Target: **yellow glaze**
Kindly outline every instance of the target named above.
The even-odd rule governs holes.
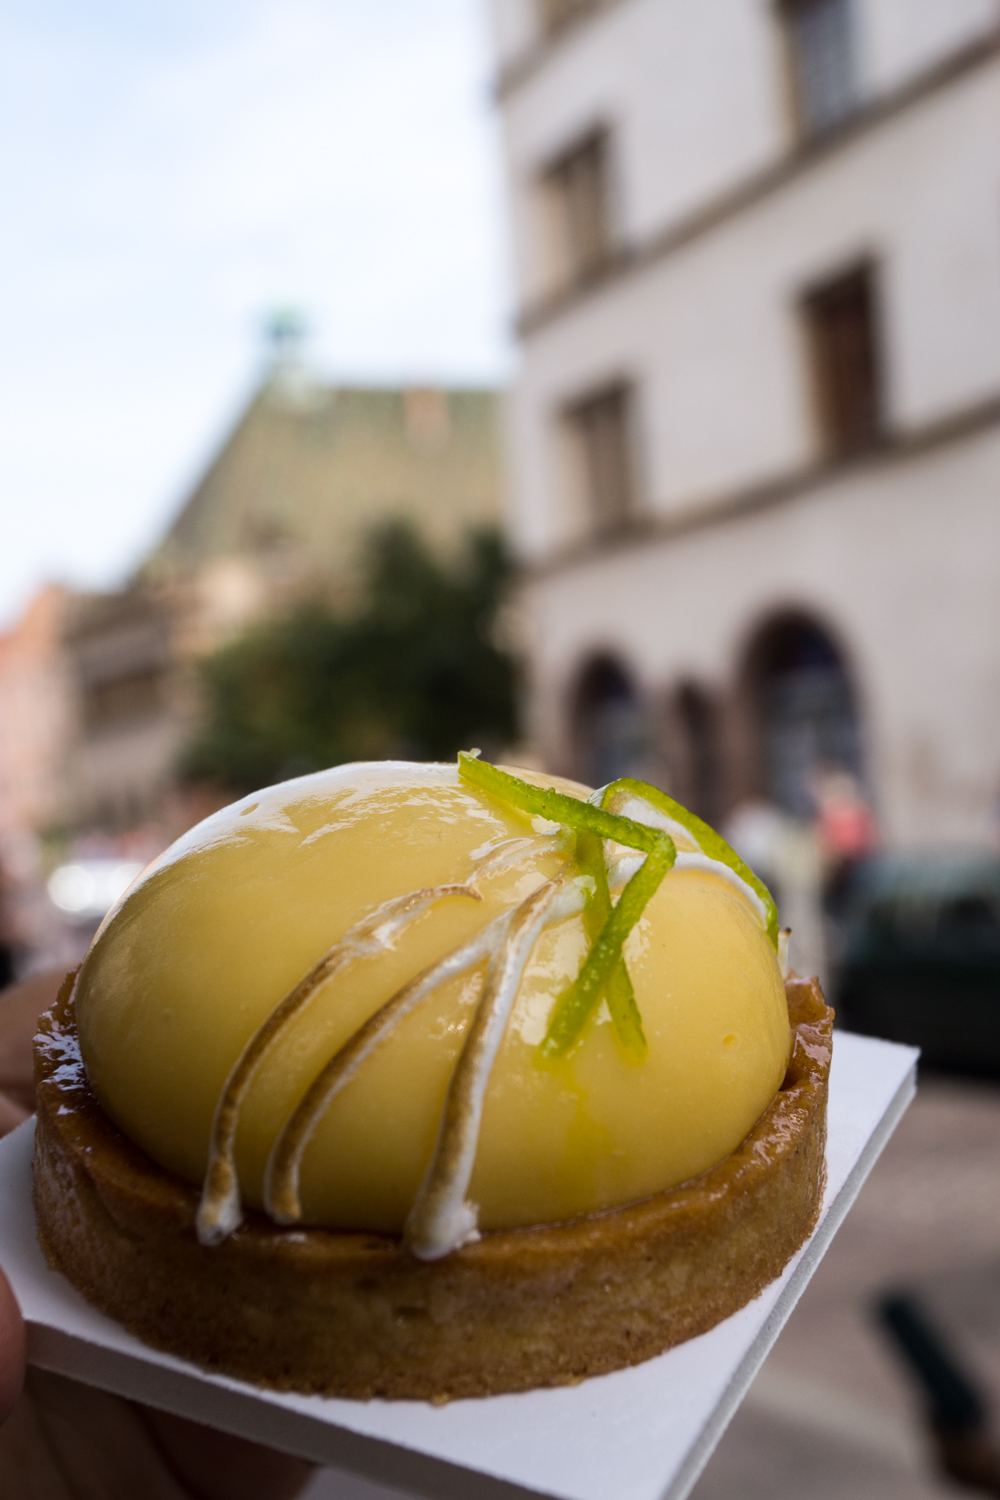
[[[350,926],[379,903],[419,887],[464,881],[493,845],[534,831],[530,822],[459,781],[455,767],[382,762],[335,768],[249,796],[198,825],[154,862],[110,914],[88,954],[77,987],[77,1010],[84,1061],[98,1098],[119,1127],[156,1160],[199,1186],[204,1173],[213,1111],[230,1069],[250,1036],[282,997]],[[625,948],[650,1050],[641,1063],[624,1055],[603,1005],[567,1059],[544,1064],[537,1053],[554,1000],[575,975],[587,948],[580,916],[543,933],[534,950],[490,1081],[471,1193],[485,1230],[554,1221],[652,1194],[700,1173],[734,1150],[763,1112],[782,1082],[789,1051],[789,1028],[778,962],[754,912],[735,889],[712,874],[676,870],[667,875]],[[479,990],[473,973],[444,986],[407,1017],[330,1106],[303,1158],[303,1222],[345,1228],[399,1231],[430,1159],[444,1095]],[[263,1065],[243,1108],[235,1153],[245,1202],[260,1208],[265,1161],[279,1129],[327,1059],[394,990],[560,869],[566,855],[550,852],[481,881],[482,903],[456,896],[438,902],[403,931],[390,951],[360,959],[321,988]],[[579,786],[532,777],[583,795]]]

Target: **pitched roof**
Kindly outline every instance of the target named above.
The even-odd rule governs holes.
[[[214,559],[286,550],[308,555],[314,570],[331,577],[352,570],[360,541],[374,523],[396,516],[413,519],[434,544],[447,548],[471,527],[499,524],[501,478],[498,392],[486,389],[405,389],[319,386],[296,367],[278,366],[253,399],[149,560],[145,571],[153,576],[184,576]]]

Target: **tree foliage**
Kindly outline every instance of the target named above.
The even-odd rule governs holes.
[[[345,761],[380,758],[447,759],[471,744],[496,748],[511,741],[516,731],[515,673],[512,661],[494,642],[495,624],[511,569],[499,537],[493,533],[472,534],[461,561],[450,567],[439,561],[410,526],[395,522],[374,532],[369,544],[360,606],[343,615],[314,602],[287,617],[263,623],[209,657],[200,667],[205,711],[200,729],[183,756],[180,771],[188,779],[215,782],[239,793]]]

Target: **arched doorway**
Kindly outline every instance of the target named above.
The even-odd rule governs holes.
[[[641,701],[631,678],[624,667],[611,656],[603,655],[590,660],[580,674],[573,699],[574,770],[579,779],[593,786],[600,786],[625,775],[641,775],[647,758],[648,738]]]
[[[677,690],[672,699],[672,732],[670,736],[675,752],[671,760],[672,784],[680,801],[708,822],[714,825],[720,817],[722,791],[718,712],[716,703],[704,689],[694,682],[685,682]]]
[[[748,657],[748,682],[758,733],[761,791],[787,812],[804,819],[813,813],[817,774],[824,770],[844,770],[864,785],[861,736],[856,697],[843,654],[830,633],[815,619],[804,612],[789,612],[770,620],[757,635]]]

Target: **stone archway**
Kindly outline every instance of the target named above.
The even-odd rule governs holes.
[[[670,695],[667,713],[667,737],[671,792],[686,806],[713,825],[718,822],[722,812],[724,795],[720,715],[718,702],[706,689],[694,681],[685,680]]]
[[[809,817],[814,809],[813,790],[818,772],[826,768],[848,771],[862,786],[865,782],[860,719],[855,690],[845,655],[831,631],[807,611],[787,610],[773,617],[757,630],[746,657],[744,684],[755,732],[758,791],[786,811],[798,817]]]
[[[625,775],[642,776],[648,761],[648,730],[641,698],[630,674],[620,661],[609,654],[601,654],[590,659],[580,671],[572,698],[571,715],[574,775],[589,785],[600,786]]]

